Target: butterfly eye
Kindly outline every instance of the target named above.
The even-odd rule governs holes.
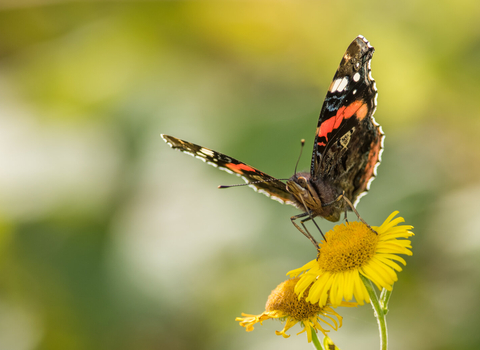
[[[300,186],[304,188],[308,187],[307,186],[307,181],[305,177],[299,177],[297,181]]]

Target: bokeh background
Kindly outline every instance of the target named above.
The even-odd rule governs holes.
[[[0,1],[0,349],[17,350],[44,349],[310,349],[298,325],[288,340],[273,334],[283,325],[269,320],[249,334],[233,320],[242,313],[261,313],[269,292],[286,278],[284,273],[309,261],[316,255],[312,246],[290,223],[289,217],[298,213],[295,208],[284,206],[246,188],[216,190],[218,185],[241,183],[240,179],[217,170],[169,148],[159,136],[163,132],[224,152],[279,178],[291,177],[299,151],[299,139],[306,138],[306,148],[299,168],[308,169],[315,127],[325,93],[346,47],[360,33],[376,47],[372,68],[379,92],[376,116],[386,135],[382,164],[369,194],[358,205],[359,212],[371,225],[378,225],[395,209],[415,227],[414,252],[395,286],[388,317],[391,349],[480,349],[480,225],[478,220],[480,191],[480,3],[476,0],[434,1],[172,1]],[[377,325],[369,305],[344,311],[344,327],[330,335],[342,349],[374,349],[378,347]],[[333,225],[320,219],[321,227],[327,230]]]

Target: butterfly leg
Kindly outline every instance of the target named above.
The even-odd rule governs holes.
[[[307,237],[318,250],[319,246],[315,239],[313,237],[308,231],[305,226],[303,222],[312,219],[310,213],[303,213],[291,217],[292,224],[306,237]],[[304,227],[305,231],[300,228],[295,221],[297,219],[305,217],[305,216],[309,216],[306,219],[301,221],[302,226]]]
[[[378,235],[378,233],[367,223],[365,221],[359,214],[358,212],[349,199],[343,194],[341,195],[343,199],[347,204],[354,212],[359,219],[370,229],[376,234]]]
[[[305,230],[308,232],[308,231],[305,225],[303,224],[307,221],[311,220],[315,225],[319,231],[325,241],[326,241],[326,239],[322,231],[316,222],[315,222],[313,217],[309,213],[309,217],[302,220],[301,219],[301,223]]]
[[[358,218],[369,228],[376,234],[379,234],[374,230],[373,230],[371,226],[367,223],[365,221],[360,215],[349,199],[345,196],[345,192],[343,191],[344,192],[340,195],[334,200],[328,203],[326,203],[322,204],[322,207],[328,206],[342,199],[347,203],[348,207],[352,209]],[[347,206],[345,209],[345,220],[348,224],[347,213]]]
[[[322,203],[322,207],[326,207],[331,205],[339,201],[344,197],[344,193],[343,193],[337,197],[337,198],[330,202],[326,203]]]

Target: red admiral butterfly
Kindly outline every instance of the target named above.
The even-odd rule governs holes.
[[[229,156],[168,135],[161,136],[173,149],[178,149],[222,170],[241,176],[248,185],[256,191],[260,192],[277,201],[295,206],[305,212],[291,218],[293,224],[318,247],[316,242],[305,227],[304,222],[319,216],[331,221],[338,221],[342,212],[353,210],[358,214],[354,207],[366,192],[375,176],[382,152],[384,136],[380,126],[376,123],[373,117],[376,107],[377,92],[375,82],[372,77],[370,65],[374,49],[363,36],[358,36],[348,47],[330,86],[321,110],[315,137],[310,172],[296,173],[285,183]],[[301,222],[305,232],[294,221],[300,218],[304,218]]]

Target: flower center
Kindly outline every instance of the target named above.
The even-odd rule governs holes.
[[[379,238],[368,226],[361,222],[352,222],[336,226],[326,234],[326,242],[322,242],[317,259],[320,269],[329,272],[336,273],[351,270],[362,266],[374,256]]]
[[[320,313],[323,308],[319,307],[318,303],[314,304],[305,301],[305,296],[299,300],[298,295],[294,293],[294,288],[300,277],[287,280],[278,286],[270,295],[267,301],[265,311],[273,311],[275,310],[282,311],[285,315],[290,317],[297,321],[304,321]],[[308,291],[307,293],[304,295],[308,295]]]

